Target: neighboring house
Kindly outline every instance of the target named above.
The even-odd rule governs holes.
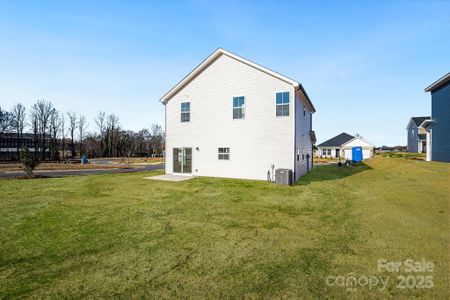
[[[412,117],[409,122],[407,128],[407,152],[423,153],[427,152],[426,151],[426,130],[420,127],[423,121],[430,119],[429,115],[424,117]]]
[[[218,49],[206,59],[165,95],[160,99],[165,106],[166,122],[166,159],[165,172],[198,176],[207,176],[267,180],[269,175],[273,178],[273,170],[280,168],[293,170],[295,181],[312,168],[312,149],[315,137],[312,127],[312,115],[315,109],[306,92],[300,83],[225,50]]]
[[[430,92],[432,97],[431,110],[431,118],[422,122],[421,127],[427,130],[427,160],[450,162],[450,72],[425,89],[426,92]]]
[[[352,151],[353,147],[362,147],[363,160],[372,157],[374,152],[374,146],[361,138],[350,135],[346,133],[342,133],[318,145],[319,153],[320,157],[335,158],[352,159]]]

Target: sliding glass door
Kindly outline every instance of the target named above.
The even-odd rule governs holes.
[[[173,173],[191,173],[192,171],[192,148],[173,148]]]

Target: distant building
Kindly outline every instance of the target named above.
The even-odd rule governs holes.
[[[432,100],[431,107],[431,118],[423,121],[420,127],[426,130],[427,161],[434,160],[432,161],[450,162],[450,73],[447,74],[425,89],[426,92],[430,92]]]
[[[319,157],[337,158],[352,159],[352,151],[353,147],[362,147],[362,151],[363,159],[366,159],[372,157],[374,153],[374,146],[361,138],[350,135],[346,133],[342,133],[318,145],[319,153]]]
[[[36,148],[36,143],[34,134],[25,133],[19,138],[16,133],[4,133],[0,135],[0,160],[6,161],[13,160],[18,160],[18,151],[22,147],[27,147],[32,153],[39,152],[35,155],[40,155],[41,153],[37,146]],[[46,158],[49,154],[49,149],[46,149]],[[45,140],[51,140],[48,136]]]
[[[420,127],[423,121],[430,119],[429,115],[424,117],[412,117],[409,122],[407,128],[407,152],[423,153],[427,152],[426,151],[426,130]]]

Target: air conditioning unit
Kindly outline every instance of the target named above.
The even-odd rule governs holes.
[[[292,170],[288,169],[276,169],[275,172],[275,180],[276,184],[281,185],[290,185],[292,182]]]

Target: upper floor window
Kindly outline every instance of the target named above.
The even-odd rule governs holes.
[[[303,115],[306,116],[306,108],[304,103],[303,106]]]
[[[189,122],[190,120],[190,102],[185,102],[181,103],[181,122]]]
[[[276,93],[276,116],[289,116],[289,92],[279,92],[281,93]]]
[[[241,96],[237,97],[233,97],[233,119],[240,119],[244,118],[245,114],[245,101],[244,96]]]

